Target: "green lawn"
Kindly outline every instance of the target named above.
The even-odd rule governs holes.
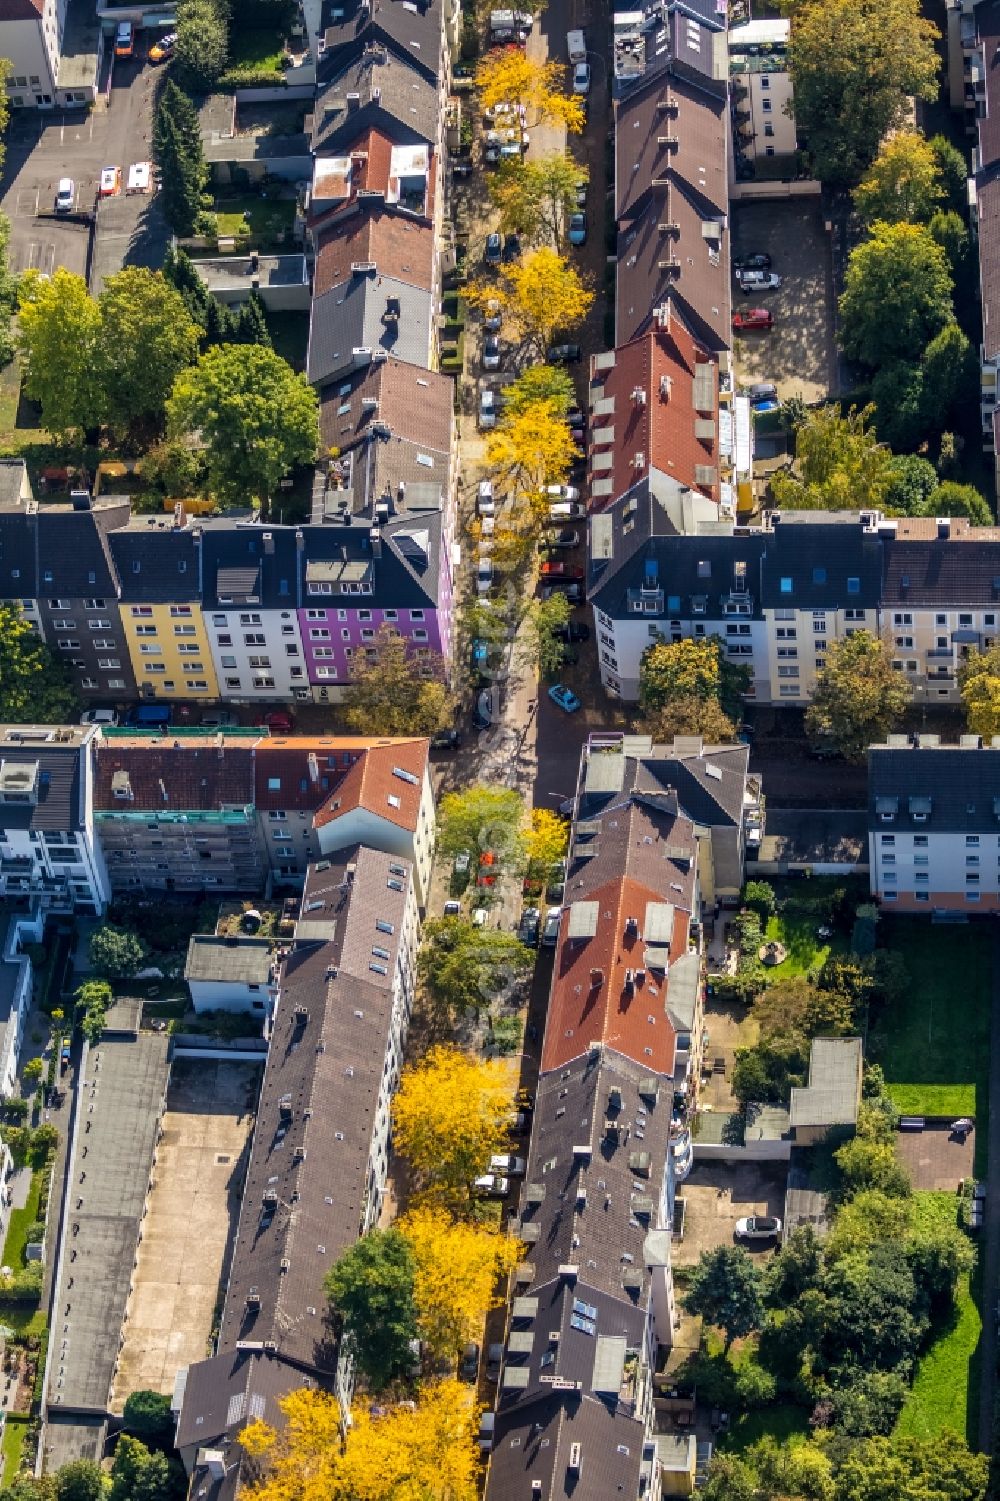
[[[8,1416],[5,1423],[2,1443],[3,1451],[3,1470],[2,1483],[4,1487],[8,1487],[19,1470],[28,1424],[27,1418],[15,1418]]]
[[[3,1265],[11,1267],[16,1273],[24,1264],[24,1250],[27,1243],[27,1230],[39,1217],[39,1210],[42,1176],[42,1170],[38,1169],[32,1172],[31,1185],[25,1207],[12,1210],[3,1250]]]
[[[820,940],[818,930],[824,923],[822,917],[776,914],[769,919],[765,931],[765,940],[781,942],[787,950],[787,957],[782,963],[768,970],[769,977],[782,978],[804,974],[820,968],[830,954],[846,952],[848,946],[842,935],[836,934],[831,940]]]
[[[725,1450],[740,1453],[767,1436],[781,1443],[799,1436],[806,1437],[810,1434],[809,1413],[806,1408],[784,1403],[777,1402],[756,1411],[731,1414],[731,1428],[719,1447]]]
[[[914,1383],[900,1417],[897,1432],[925,1439],[947,1428],[966,1438],[972,1447],[977,1445],[979,1410],[979,1344],[982,1320],[974,1296],[977,1273],[960,1278],[954,1311],[947,1323],[937,1330],[933,1342],[919,1362]],[[948,1192],[917,1191],[913,1196],[915,1223],[955,1224],[957,1196]]]
[[[880,944],[900,951],[906,962],[911,984],[899,1004],[873,1008],[869,1022],[868,1055],[882,1066],[893,1098],[903,1113],[936,1116],[974,1115],[977,1122],[977,1170],[985,1166],[992,969],[992,931],[972,924],[961,928],[931,925],[925,918],[883,917],[879,925]]]
[[[227,72],[235,72],[240,70],[269,71],[273,73],[277,82],[284,78],[283,55],[283,45],[273,29],[253,29],[234,26],[230,32],[229,58]]]
[[[244,249],[249,245],[259,247],[279,244],[279,236],[283,236],[283,242],[290,250],[294,248],[291,239],[291,231],[295,215],[295,203],[292,199],[262,198],[258,193],[217,197],[213,206],[218,219],[218,233],[220,237],[234,237],[244,242],[240,248]]]

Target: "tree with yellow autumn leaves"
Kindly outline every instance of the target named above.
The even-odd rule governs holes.
[[[510,1065],[501,1061],[481,1061],[450,1045],[432,1047],[420,1061],[405,1068],[392,1106],[395,1148],[408,1160],[424,1201],[461,1208],[468,1204],[473,1180],[487,1169],[490,1156],[505,1146],[514,1080]]]
[[[505,268],[501,277],[470,285],[466,291],[466,301],[482,309],[490,302],[499,303],[507,334],[522,338],[538,356],[544,357],[556,331],[565,333],[579,324],[587,315],[594,301],[594,292],[585,285],[578,271],[552,246],[541,246]]]
[[[441,1208],[428,1205],[412,1209],[397,1225],[410,1244],[415,1264],[414,1293],[420,1335],[433,1356],[457,1358],[466,1343],[480,1337],[485,1313],[504,1302],[506,1278],[522,1257],[522,1243],[492,1226],[454,1220]]]
[[[491,49],[479,64],[476,74],[476,84],[481,110],[490,111],[501,105],[520,105],[532,114],[534,123],[555,124],[562,122],[570,133],[580,133],[585,122],[585,110],[580,96],[565,93],[566,68],[554,61],[544,62],[529,58],[518,46]]]
[[[239,1440],[248,1458],[252,1501],[384,1501],[389,1495],[401,1501],[475,1501],[478,1464],[477,1428],[478,1414],[469,1388],[453,1378],[422,1386],[417,1403],[386,1407],[357,1403],[352,1409],[352,1425],[343,1432],[341,1408],[332,1396],[305,1386],[278,1400],[285,1424],[279,1429],[258,1419],[246,1425]]]

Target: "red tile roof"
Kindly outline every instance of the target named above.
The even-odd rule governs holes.
[[[335,792],[316,814],[314,824],[318,829],[358,807],[399,826],[414,832],[417,828],[430,742],[422,739],[395,743],[389,747],[375,747],[353,765]]]
[[[314,299],[350,279],[352,264],[374,264],[377,275],[390,277],[430,292],[433,282],[434,233],[429,225],[387,209],[378,208],[364,213],[359,211],[337,218],[319,234],[314,277]]]
[[[334,737],[272,737],[257,744],[255,758],[255,801],[261,811],[294,810],[313,811],[317,828],[360,806],[404,828],[416,828],[429,747],[427,739],[375,739]],[[417,778],[416,785],[394,775],[395,767]],[[387,801],[390,794],[399,799],[398,809]]]
[[[590,481],[612,480],[611,493],[593,497],[595,510],[611,503],[655,468],[685,486],[716,500],[720,499],[718,434],[719,416],[717,359],[691,336],[676,316],[671,316],[669,329],[652,331],[615,350],[614,368],[604,371],[592,366],[591,399],[614,399],[614,415],[592,417],[590,440]],[[711,406],[703,412],[694,407],[696,366],[711,366]],[[696,423],[710,419],[713,424],[712,437],[697,437]],[[713,467],[715,476],[711,484],[697,478],[697,465]],[[612,456],[611,468],[595,466],[596,456]],[[612,442],[600,441],[602,433],[613,434]]]

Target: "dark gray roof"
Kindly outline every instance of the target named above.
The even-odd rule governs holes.
[[[631,1500],[638,1495],[645,1424],[620,1409],[612,1410],[601,1400],[585,1394],[572,1393],[561,1396],[552,1396],[498,1415],[486,1494],[490,1501],[531,1497],[533,1480],[541,1483],[540,1495],[553,1501],[611,1501],[620,1496]],[[580,1471],[569,1470],[570,1445],[580,1442]]]
[[[768,803],[765,834],[756,858],[764,863],[837,864],[849,867],[859,863],[867,864],[867,826],[864,812],[834,809],[778,809]]]
[[[95,502],[92,508],[75,510],[67,506],[48,506],[40,508],[35,519],[38,539],[39,577],[38,592],[41,597],[59,597],[118,596],[118,580],[108,544],[108,532],[128,523],[131,503],[125,498],[108,502]]]
[[[324,4],[323,23],[327,56],[357,55],[362,49],[381,45],[408,61],[412,67],[436,82],[442,47],[443,23],[443,0],[376,0],[372,3],[361,0],[339,0],[335,3]],[[320,63],[320,76],[325,71]]]
[[[433,608],[438,600],[441,571],[441,513],[426,513],[416,517],[405,516],[381,527],[381,558],[372,558],[369,527],[316,525],[303,528],[305,564],[352,560],[369,565],[373,592],[364,599],[364,606],[374,608]],[[323,596],[317,602],[322,605],[330,604],[330,596]],[[305,593],[302,601],[308,606],[311,598]]]
[[[121,601],[139,603],[178,603],[198,599],[200,594],[200,555],[193,526],[176,527],[170,517],[142,517],[110,535],[110,549],[121,582]]]
[[[321,77],[311,124],[313,153],[322,157],[346,153],[350,146],[373,127],[380,129],[396,144],[436,143],[439,131],[438,87],[410,62],[385,52],[353,58],[343,50],[332,56],[330,68]],[[358,95],[357,101],[348,101],[348,95]]]
[[[206,609],[230,608],[251,602],[248,596],[254,596],[260,608],[293,609],[298,605],[298,556],[295,527],[240,525],[224,522],[220,525],[209,523],[202,525],[202,556],[203,604]]]
[[[37,552],[38,535],[34,516],[28,514],[24,506],[11,505],[0,509],[0,598],[38,598],[38,582],[39,574]]]
[[[270,940],[243,936],[227,936],[207,934],[195,934],[190,938],[184,973],[185,981],[208,982],[215,981],[264,985],[270,977],[272,962]]]
[[[887,834],[895,832],[1000,832],[1000,749],[952,746],[898,748],[881,745],[868,748],[868,825],[871,830]]]
[[[408,862],[357,846],[309,868],[294,948],[284,963],[219,1339],[219,1353],[232,1352],[240,1341],[275,1342],[279,1356],[310,1372],[330,1374],[336,1366],[336,1344],[322,1282],[331,1265],[361,1234],[369,1189],[369,1157],[392,1022],[394,976],[410,877]],[[388,887],[389,878],[400,880],[402,892]],[[374,947],[388,952],[388,959],[373,956]],[[375,927],[381,919],[392,933]],[[403,873],[391,878],[390,865]]]
[[[176,1447],[183,1449],[193,1445],[209,1447],[222,1436],[232,1436],[249,1421],[259,1418],[273,1424],[280,1422],[278,1399],[303,1385],[315,1386],[315,1382],[276,1358],[259,1352],[229,1351],[190,1366],[186,1373],[181,1411],[175,1438]]]
[[[77,832],[82,828],[81,807],[80,757],[87,752],[71,740],[63,744],[54,743],[62,731],[51,727],[10,726],[0,728],[0,763],[10,766],[16,765],[37,766],[37,803],[0,803],[0,828],[45,831]]]
[[[354,349],[383,350],[403,361],[427,367],[431,359],[433,299],[429,291],[385,275],[377,277],[355,275],[312,301],[307,367],[310,380],[319,384],[355,367]],[[398,318],[383,322],[388,299],[398,300]]]
[[[636,792],[676,790],[681,810],[696,824],[712,827],[723,825],[738,826],[742,823],[749,755],[749,747],[741,745],[684,750],[683,741],[674,747],[654,747],[650,755],[628,760],[626,778],[631,780]]]
[[[705,212],[696,194],[684,180],[666,180],[665,185],[653,187],[632,219],[622,222],[617,245],[616,341],[620,345],[655,326],[655,309],[668,304],[691,334],[713,352],[728,350],[732,342],[728,218],[718,210]],[[676,240],[665,240],[663,224],[678,225]],[[709,237],[702,227],[714,220],[715,232]],[[671,255],[678,264],[673,270],[669,266]],[[721,150],[726,151],[724,126]]]
[[[885,540],[884,545],[884,572],[882,584],[882,601],[887,606],[932,605],[953,608],[965,605],[1000,606],[1000,541],[953,541],[947,540],[907,541]]]
[[[780,521],[768,537],[761,568],[761,602],[765,608],[877,608],[880,599],[883,539],[863,530],[857,517],[846,516],[841,524],[831,524],[827,516],[817,523]]]

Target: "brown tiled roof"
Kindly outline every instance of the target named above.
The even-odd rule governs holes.
[[[1000,39],[1000,0],[991,0],[974,8],[973,14],[985,73],[985,109],[977,112],[978,150],[978,170],[976,176],[976,201],[983,329],[983,348],[986,359],[994,361],[1000,353],[1000,67],[997,62]]]
[[[633,802],[610,807],[603,815],[574,828],[542,1057],[542,1071],[559,1068],[599,1042],[657,1073],[674,1074],[675,1032],[668,1015],[668,981],[663,973],[647,966],[645,957],[650,946],[667,946],[646,933],[648,903],[669,904],[675,911],[669,942],[670,963],[687,953],[689,921],[693,907],[696,870],[696,844],[693,825],[686,817]],[[592,935],[571,939],[575,904],[596,903]],[[645,971],[642,983],[627,987],[626,970]]]
[[[351,265],[374,264],[377,276],[388,276],[429,292],[433,283],[434,232],[430,226],[385,208],[378,209],[337,218],[329,228],[320,233],[316,258],[313,296],[317,298],[351,278]]]
[[[0,0],[0,22],[9,22],[29,20],[36,21],[42,15],[44,8],[44,0]]]
[[[677,76],[663,75],[630,93],[617,105],[615,134],[616,154],[616,219],[630,218],[655,179],[668,178],[686,183],[691,191],[716,213],[726,214],[728,205],[726,142],[726,99]],[[666,144],[669,137],[677,146]]]
[[[390,747],[375,747],[351,767],[336,790],[315,816],[314,825],[320,828],[358,807],[412,832],[417,828],[430,742],[424,739],[400,742]]]
[[[373,753],[385,754],[391,770],[393,764],[412,771],[422,779],[429,748],[427,739],[393,740],[330,736],[326,737],[271,737],[257,743],[255,762],[256,806],[263,811],[282,809],[316,811],[332,800],[323,822],[330,822],[341,809],[332,809],[332,802],[340,800],[343,809],[358,806],[358,787],[364,784],[364,776],[349,778],[347,773]],[[401,782],[399,790],[404,808],[409,809],[412,797],[409,785]],[[393,811],[387,808],[384,816],[389,817]],[[273,780],[281,784],[276,787],[269,786]]]
[[[621,345],[652,326],[655,308],[669,303],[694,336],[718,351],[731,346],[731,299],[729,257],[729,232],[724,214],[701,207],[688,187],[671,181],[652,190],[638,216],[623,223],[618,243],[616,338]],[[716,226],[713,234],[705,233],[711,222]]]
[[[320,405],[321,440],[324,447],[335,446],[344,450],[367,438],[372,421],[388,424],[393,438],[414,442],[431,451],[450,454],[454,421],[454,385],[449,377],[390,357],[352,373],[342,382],[334,382],[321,394]],[[377,401],[377,408],[365,407],[364,402]]]
[[[602,386],[601,397],[615,399],[614,416],[593,419],[591,426],[591,480],[612,479],[612,490],[603,503],[616,499],[655,467],[681,485],[719,499],[718,461],[718,370],[716,358],[695,340],[675,316],[671,318],[669,329],[652,331],[615,350],[614,369],[594,374],[593,386]],[[711,365],[712,395],[710,410],[702,412],[693,407],[696,365]],[[712,436],[704,439],[696,436],[695,423],[706,418],[714,423]],[[711,485],[698,480],[696,466],[710,466],[716,473]],[[611,452],[613,468],[593,468],[594,456]],[[602,430],[613,429],[613,443],[598,442]],[[644,395],[642,400],[634,398],[638,390]],[[640,454],[645,462],[635,463]]]
[[[168,810],[216,811],[223,805],[253,806],[254,800],[254,749],[243,739],[238,744],[219,735],[171,740],[167,737],[105,740],[93,741],[95,811]],[[117,772],[127,772],[129,796],[115,796],[114,779]]]
[[[219,1338],[219,1354],[232,1352],[240,1340],[275,1342],[278,1356],[313,1372],[332,1372],[336,1359],[336,1339],[327,1317],[323,1281],[333,1262],[361,1235],[369,1183],[369,1157],[392,1022],[394,976],[409,888],[409,863],[363,847],[354,847],[333,861],[320,862],[309,870],[294,947],[282,967],[278,998]],[[399,892],[388,886],[389,865],[406,872]],[[373,945],[389,953],[388,960],[372,960]],[[384,977],[369,966],[375,961],[387,971]]]

